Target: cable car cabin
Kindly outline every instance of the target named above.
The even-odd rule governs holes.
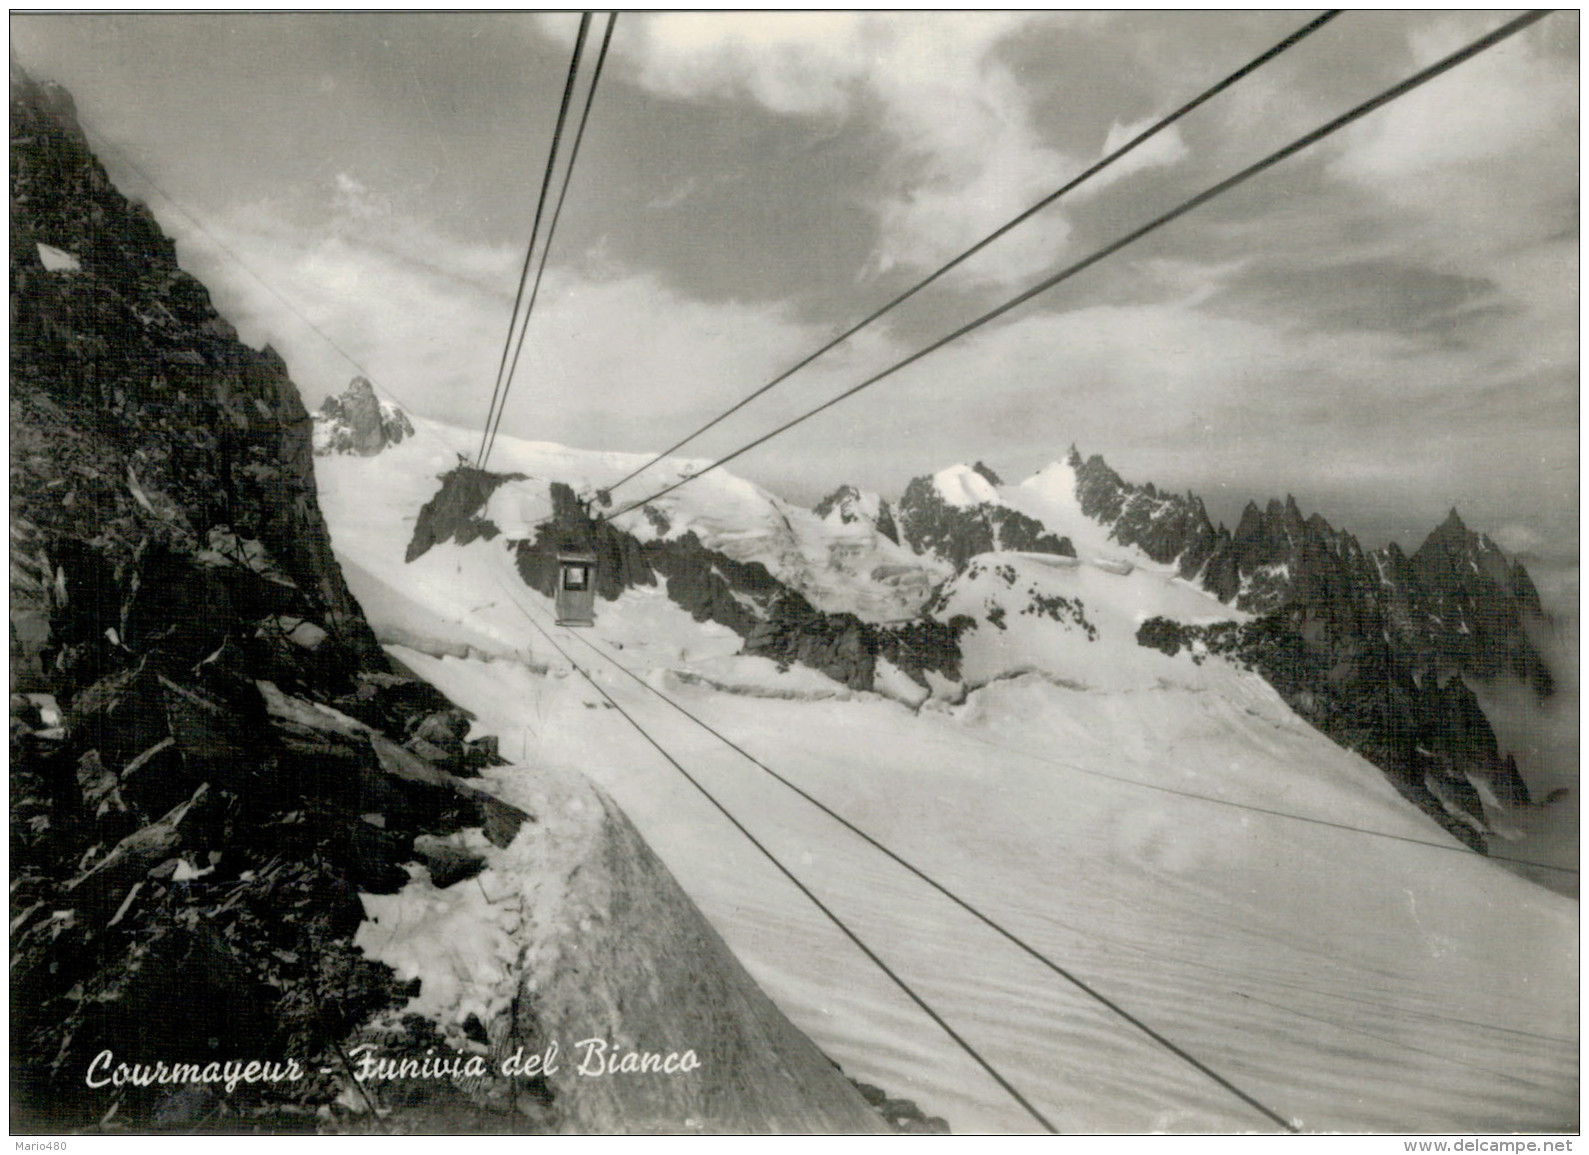
[[[558,578],[555,601],[557,624],[561,626],[594,626],[596,555],[590,552],[576,551],[558,551]]]

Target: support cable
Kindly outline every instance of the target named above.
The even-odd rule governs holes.
[[[625,484],[778,385],[947,274],[1015,228],[1226,89],[1316,31],[1341,13],[1330,9],[1149,127],[922,279],[747,396],[608,487],[609,491]]]
[[[610,654],[582,636],[572,635],[644,688],[878,851],[944,896],[1047,968],[1148,1036],[1154,1041],[1282,1128],[1294,1133],[1300,1130],[1297,1125],[1263,1104],[1067,969],[1034,947],[789,779],[777,772],[705,721],[699,718],[629,669]]]
[[[496,412],[495,424],[491,425],[479,466],[483,469],[491,453],[506,407],[507,399],[515,374],[546,267],[556,231],[610,44],[618,13],[613,11],[609,16],[578,126],[570,151],[557,201],[552,214],[530,296],[525,307],[517,345],[501,389],[501,399]]]
[[[641,724],[586,670],[578,664],[503,583],[504,592],[543,637],[639,734],[731,823],[736,829],[872,962],[1034,1119],[1050,1134],[1060,1133],[1053,1123],[1016,1088],[847,925],[677,760],[649,734]]]
[[[563,130],[576,82],[578,70],[593,13],[587,11],[582,14],[577,37],[573,50],[538,200],[532,230],[518,284],[503,350],[476,460],[477,467],[482,467],[487,447],[487,436],[503,385],[503,376],[514,333],[545,206],[552,179]]]
[[[1330,828],[1378,837],[1433,849],[1574,875],[1579,875],[1579,869],[1476,850],[1463,844],[1448,844],[1277,810],[1112,774],[969,735],[965,738],[981,744],[1085,775],[1208,803]]]
[[[1255,163],[1182,202],[1178,206],[1081,259],[889,367],[685,477],[609,515],[609,520],[647,505],[731,461],[920,360],[1087,269],[1138,240],[1407,93],[1549,15],[1549,10],[1536,10],[1521,15],[1341,115],[1307,133]]]

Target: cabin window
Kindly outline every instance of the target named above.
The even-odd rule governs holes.
[[[588,567],[581,565],[566,565],[563,569],[563,589],[573,591],[579,591],[587,588],[588,580]]]

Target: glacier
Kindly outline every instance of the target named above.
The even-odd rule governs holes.
[[[1009,943],[629,679],[627,668],[1287,1119],[1309,1132],[1484,1132],[1577,1130],[1577,904],[1467,850],[1400,797],[1377,769],[1307,726],[1259,676],[1193,652],[1170,656],[1135,644],[1135,628],[1153,613],[1206,622],[1240,616],[1166,567],[1110,540],[1080,513],[1062,463],[997,495],[1077,543],[1079,555],[981,554],[958,576],[878,535],[817,517],[719,470],[668,496],[659,519],[631,512],[621,527],[638,535],[692,533],[737,560],[756,560],[820,607],[888,619],[914,613],[929,588],[939,613],[971,616],[962,682],[879,677],[875,693],[850,690],[813,671],[744,655],[732,630],[693,619],[653,586],[600,603],[594,630],[554,633],[568,654],[1064,1132],[1273,1132],[1273,1122]],[[504,780],[539,768],[586,777],[614,798],[776,1005],[849,1075],[906,1095],[962,1132],[1029,1132],[1034,1121],[883,975],[628,725],[535,627],[551,628],[551,602],[521,582],[503,538],[439,544],[410,565],[402,561],[415,516],[470,435],[417,417],[417,435],[372,457],[317,457],[319,497],[349,584],[388,652],[475,714],[477,730],[500,735]],[[548,479],[592,494],[644,459],[502,438],[495,465],[526,477],[497,491],[489,511],[507,535],[534,527]],[[702,466],[669,460],[651,480],[659,487]],[[470,1001],[436,996],[427,1013],[462,1016]]]

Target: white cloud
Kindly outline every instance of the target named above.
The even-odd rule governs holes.
[[[392,212],[392,205],[389,197],[378,195],[365,183],[347,172],[339,171],[333,177],[331,203],[333,211],[346,217],[362,221],[367,221],[390,216]]]
[[[1552,57],[1538,48],[1525,32],[1493,47],[1371,115],[1345,133],[1347,147],[1334,166],[1336,172],[1363,180],[1391,183],[1469,161],[1493,162],[1545,142],[1555,142],[1576,122],[1576,84],[1571,61]],[[1427,66],[1471,40],[1474,30],[1465,22],[1448,21],[1414,30],[1410,37],[1411,53],[1418,67]]]
[[[1208,489],[1221,479],[1248,497],[1320,486],[1398,502],[1415,491],[1441,514],[1466,484],[1509,496],[1576,471],[1575,419],[1560,390],[1576,367],[1576,239],[1544,241],[1539,206],[1576,180],[1572,164],[1538,180],[1535,158],[1576,138],[1567,66],[1523,44],[1455,71],[1437,103],[1382,108],[1334,153],[1328,217],[1296,240],[1284,213],[1266,234],[1256,212],[1241,245],[1190,240],[1137,258],[1138,283],[1162,303],[1014,314],[750,455],[735,468],[766,482],[825,486],[848,479],[893,493],[912,474],[978,455],[1013,476],[1061,454],[1072,439],[1135,477]],[[1002,62],[1001,47],[1029,16],[722,15],[625,16],[613,50],[629,54],[627,77],[676,99],[753,101],[779,114],[818,118],[867,117],[877,143],[871,202],[884,229],[878,262],[930,268],[1022,209],[1092,160],[1047,147],[1036,130],[1023,78]],[[346,155],[318,171],[332,174],[309,206],[263,202],[221,218],[217,232],[385,385],[423,413],[467,425],[482,420],[522,253],[516,244],[466,245],[399,213],[378,197],[381,166]],[[697,301],[621,261],[622,243],[562,258],[548,277],[506,430],[601,449],[660,449],[828,337],[776,305]],[[1214,249],[1222,260],[1254,264],[1318,241],[1337,261],[1359,256],[1481,277],[1510,310],[1465,319],[1451,346],[1432,333],[1311,333],[1261,312],[1246,319],[1208,314],[1205,306],[1237,271],[1190,255]],[[311,406],[355,372],[284,309],[199,241],[182,254],[251,343],[281,347]],[[903,353],[880,327],[688,452],[728,449],[861,379]],[[1218,135],[1189,127],[1199,151],[1244,150],[1325,116],[1300,95],[1260,99],[1262,74],[1240,88]],[[1062,260],[1070,225],[1050,210],[965,272],[973,283],[1021,281]],[[1170,132],[1127,163],[1138,169],[1182,162],[1187,144]],[[660,192],[660,202],[699,196],[719,175],[706,166]],[[1249,111],[1267,135],[1251,140],[1230,125]],[[1105,152],[1142,127],[1115,123]],[[1510,128],[1488,114],[1489,100],[1520,119]],[[576,19],[564,12],[543,21],[570,35]]]
[[[1463,235],[1463,250],[1482,260],[1538,229],[1540,213],[1553,203],[1576,195],[1576,168],[1560,162],[1561,151],[1577,138],[1578,84],[1573,60],[1546,52],[1528,30],[1469,60],[1365,118],[1342,134],[1339,152],[1328,168],[1332,175],[1376,192],[1398,206],[1435,218],[1442,229]],[[1411,54],[1420,66],[1433,62],[1474,37],[1472,22],[1452,19],[1412,34]]]
[[[790,13],[669,14],[646,17],[624,43],[636,60],[639,83],[668,96],[702,99],[751,98],[776,113],[843,117],[858,111],[864,99],[878,110],[890,147],[879,159],[881,189],[870,199],[883,231],[874,265],[928,270],[942,263],[1027,207],[1080,169],[1081,163],[1044,144],[1033,126],[1027,92],[994,50],[1032,17],[1028,13],[963,13],[910,16]],[[1052,210],[1023,229],[1017,241],[992,247],[959,273],[972,281],[999,284],[1022,280],[1052,263],[1070,232],[1062,216]]]
[[[1184,159],[1190,153],[1177,126],[1173,125],[1152,137],[1101,172],[1078,191],[1091,195],[1129,175],[1152,168],[1170,166]],[[1147,130],[1159,117],[1151,116],[1131,124],[1113,123],[1101,151],[1101,156],[1106,156],[1125,145]]]
[[[1509,523],[1502,526],[1492,534],[1493,539],[1505,550],[1513,554],[1535,553],[1547,544],[1542,534],[1530,526],[1518,523]]]
[[[1094,306],[1063,313],[1032,313],[954,344],[757,454],[753,468],[777,480],[808,474],[811,455],[820,452],[826,477],[896,492],[905,477],[981,455],[999,470],[1017,476],[1062,455],[1072,440],[1139,479],[1197,488],[1216,502],[1216,516],[1233,517],[1243,500],[1294,491],[1340,522],[1383,505],[1417,509],[1416,525],[1456,503],[1492,516],[1551,470],[1570,469],[1577,451],[1569,410],[1557,434],[1541,436],[1538,414],[1508,412],[1496,365],[1415,336],[1383,332],[1309,332],[1278,324],[1208,314],[1197,306],[1201,285],[1187,298],[1160,304]],[[1238,504],[1217,509],[1222,484]],[[1511,473],[1480,464],[1516,462]]]
[[[867,20],[862,15],[837,13],[722,13],[660,13],[630,21],[639,27],[637,34],[626,27],[628,51],[639,60],[638,82],[648,89],[671,96],[691,98],[733,98],[747,95],[773,111],[790,114],[829,114],[847,112],[851,100],[848,86],[863,77],[868,69]]]
[[[274,205],[261,202],[214,224],[214,234],[293,305],[286,306],[211,244],[172,221],[184,265],[213,289],[217,306],[255,347],[270,342],[284,357],[310,408],[362,369],[386,395],[421,414],[471,428],[482,424],[503,345],[520,255],[507,248],[462,244],[415,221],[367,221],[352,207],[313,230]],[[823,337],[791,319],[776,305],[695,302],[651,274],[621,270],[604,258],[593,267],[548,269],[502,427],[507,433],[601,448],[656,449],[760,383]],[[310,322],[358,362],[358,370],[311,328]]]

